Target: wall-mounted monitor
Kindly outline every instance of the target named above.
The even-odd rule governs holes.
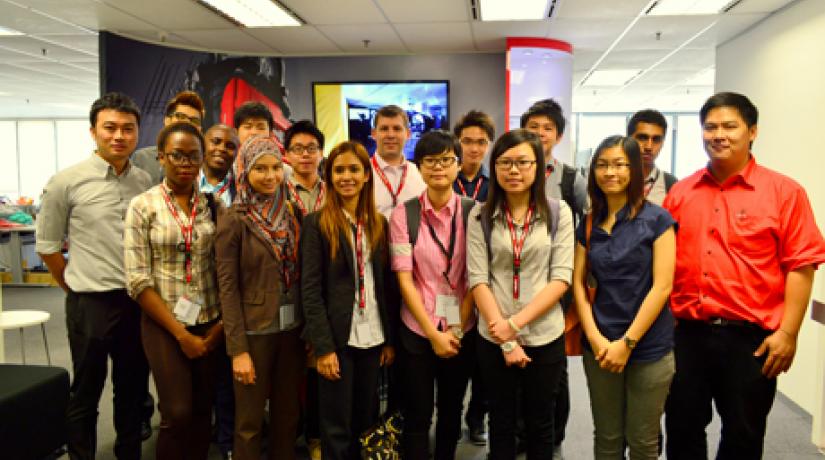
[[[374,81],[352,82],[313,82],[313,109],[315,122],[326,138],[325,155],[337,144],[345,140],[355,140],[361,142],[372,156],[376,145],[371,133],[376,111],[384,105],[397,105],[406,111],[410,122],[411,137],[405,147],[405,157],[412,159],[416,142],[424,132],[434,129],[449,129],[449,80],[435,80],[433,81]]]

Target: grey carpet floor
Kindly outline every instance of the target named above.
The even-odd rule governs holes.
[[[778,394],[768,421],[768,430],[765,442],[765,459],[788,460],[822,459],[823,457],[810,440],[812,417],[782,395]],[[46,327],[52,363],[68,369],[72,368],[65,329],[64,298],[62,291],[57,288],[35,288],[3,287],[3,310],[28,309],[46,310],[52,315]],[[580,358],[571,358],[569,364],[572,410],[563,447],[565,458],[569,460],[592,459],[592,425],[587,388]],[[113,458],[114,432],[112,418],[112,389],[108,380],[100,404],[98,427],[98,459],[108,460]],[[26,328],[24,334],[27,362],[31,364],[46,364],[46,359],[43,341],[38,328]],[[20,336],[18,331],[4,331],[6,362],[20,363]],[[485,459],[485,448],[474,446],[462,441],[459,446],[457,459],[480,460]],[[715,446],[718,442],[720,427],[717,417],[708,428],[708,442],[711,452],[711,459],[715,454]],[[154,434],[143,446],[143,458],[154,458],[156,436]],[[219,452],[213,447],[210,453],[210,459],[220,459]],[[152,422],[156,433],[159,418],[156,412]],[[307,458],[304,448],[298,447],[300,459]],[[2,458],[2,446],[0,446],[0,458]]]

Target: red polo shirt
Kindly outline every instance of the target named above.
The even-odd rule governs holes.
[[[676,266],[670,306],[676,318],[706,320],[718,317],[753,322],[765,329],[774,330],[779,327],[784,314],[784,295],[787,272],[810,265],[817,266],[825,261],[825,242],[816,224],[805,190],[790,178],[761,166],[752,157],[744,169],[720,184],[707,169],[702,169],[673,186],[663,204],[678,223]]]

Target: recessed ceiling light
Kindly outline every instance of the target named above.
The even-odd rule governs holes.
[[[267,27],[290,26],[300,26],[301,22],[293,14],[278,3],[272,0],[198,0],[198,1],[244,27]]]
[[[516,1],[508,0],[480,0],[481,21],[499,21],[522,20],[541,20],[545,18],[548,10],[548,0],[520,0]]]
[[[718,14],[728,5],[734,3],[735,0],[659,0],[655,5],[647,14],[652,16],[661,15],[671,15],[675,16],[682,15],[707,15]]]
[[[12,29],[0,26],[0,36],[16,36],[25,35],[22,32]]]
[[[623,69],[619,70],[596,70],[591,74],[584,84],[584,86],[622,86],[641,71],[641,69]]]

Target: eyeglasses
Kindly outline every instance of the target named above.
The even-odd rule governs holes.
[[[597,163],[595,166],[595,170],[600,171],[608,171],[611,169],[618,171],[626,170],[630,167],[629,163],[620,162],[618,163],[611,163],[613,164],[605,163]]]
[[[201,126],[202,121],[201,121],[200,117],[191,117],[181,112],[175,112],[170,115],[170,117],[178,121],[188,122],[196,126]]]
[[[498,159],[495,163],[496,168],[503,171],[510,171],[515,165],[519,171],[526,171],[530,169],[532,165],[536,163],[536,160],[528,160],[522,159],[518,160],[506,159]]]
[[[187,155],[176,152],[172,152],[168,153],[163,154],[172,164],[177,166],[181,166],[187,163],[190,165],[195,165],[200,164],[202,160],[202,156],[200,153],[193,155]]]
[[[294,144],[287,149],[291,154],[301,155],[305,153],[312,155],[318,153],[320,149],[319,145],[314,144],[306,145],[306,146],[299,144]]]
[[[479,147],[486,148],[490,142],[486,139],[474,139],[465,137],[460,139],[460,142],[462,146],[470,147],[474,145]]]
[[[457,157],[453,156],[441,157],[428,157],[421,158],[421,164],[429,168],[433,168],[437,166],[443,167],[447,167],[451,166],[457,162]]]

